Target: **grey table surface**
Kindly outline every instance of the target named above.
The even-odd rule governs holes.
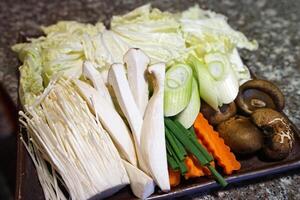
[[[258,50],[254,52],[242,51],[242,55],[250,69],[255,72],[258,76],[272,81],[278,85],[286,97],[286,103],[285,112],[298,128],[300,125],[300,13],[300,0],[272,1],[263,0],[257,1],[248,0],[240,1],[234,1],[228,0],[222,1],[214,0],[206,1],[202,0],[198,1],[184,0],[157,0],[152,2],[153,6],[166,10],[176,11],[185,9],[197,3],[203,8],[207,8],[228,16],[229,22],[233,27],[245,33],[249,38],[257,40],[260,46]],[[84,22],[108,21],[112,15],[124,13],[132,9],[149,1],[137,0],[139,1],[129,0],[110,0],[106,1],[96,0],[65,1],[57,0],[46,1],[36,0],[0,0],[0,80],[8,91],[16,104],[17,100],[17,77],[18,61],[16,55],[10,50],[10,46],[16,43],[19,33],[32,34],[38,33],[38,29],[40,25],[48,25],[54,23],[59,20],[76,20]],[[266,180],[262,179],[245,183],[241,185],[235,185],[224,191],[212,191],[205,193],[196,194],[193,196],[184,198],[193,199],[300,199],[300,170],[278,176],[270,177]]]

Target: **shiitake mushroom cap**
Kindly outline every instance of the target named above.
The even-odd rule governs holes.
[[[282,93],[278,87],[271,82],[266,80],[254,79],[255,80],[250,80],[246,82],[240,86],[238,95],[235,101],[238,107],[243,113],[247,114],[251,114],[254,110],[262,108],[271,108],[280,111],[284,108],[285,101]]]
[[[231,149],[234,153],[245,155],[246,154],[250,154],[255,152],[261,149],[263,145],[264,141],[263,140],[263,135],[259,129],[253,124],[249,118],[242,116],[236,115],[228,120],[221,123],[217,126],[217,130],[222,138],[223,138],[225,142]]]
[[[224,105],[220,107],[218,111],[215,110],[206,103],[204,102],[202,103],[200,111],[209,122],[210,124],[214,126],[224,121],[228,120],[228,119],[236,114],[237,110],[236,106],[234,102],[232,102],[229,104],[224,104]]]
[[[285,158],[288,156],[292,149],[294,141],[294,133],[292,129],[290,124],[283,114],[272,109],[268,108],[261,108],[263,109],[258,109],[254,111],[251,115],[252,120],[258,127],[262,129],[266,137],[264,146],[263,151],[266,157],[272,160],[280,160]]]

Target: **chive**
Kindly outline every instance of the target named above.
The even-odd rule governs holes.
[[[165,118],[165,124],[177,138],[185,147],[189,152],[196,156],[196,157],[202,166],[207,166],[208,168],[211,172],[214,177],[219,183],[222,187],[225,187],[227,184],[226,180],[215,170],[215,168],[210,165],[210,162],[197,147],[192,140],[193,140],[192,137],[196,138],[189,134],[195,134],[193,133],[187,133],[190,131],[187,131],[184,127],[184,130],[180,128],[179,128],[181,124],[179,126],[171,120],[167,118]],[[181,133],[186,133],[186,137],[184,134]],[[202,146],[201,147],[206,151]]]
[[[181,173],[183,175],[187,172],[187,168],[184,162],[185,161],[180,161],[176,155],[174,158],[178,165]]]
[[[210,162],[214,160],[211,154],[208,153],[208,152],[198,141],[193,128],[191,129],[188,131],[189,130],[185,130],[190,133],[189,134],[191,140],[194,144],[196,146],[206,159]],[[180,124],[179,121],[178,124]],[[176,124],[176,121],[175,122]]]
[[[222,187],[224,187],[228,185],[228,184],[224,178],[217,172],[215,168],[210,165],[209,164],[208,168],[211,172],[214,177]]]
[[[171,155],[169,156],[173,156],[172,149],[171,151],[171,146],[168,141],[167,139],[166,142],[166,146],[167,152]]]
[[[194,130],[194,127],[193,126],[189,128],[189,130],[191,134],[190,135],[195,139],[197,139],[197,137]]]
[[[179,166],[172,156],[168,153],[167,154],[167,160],[169,165],[173,170],[177,170],[179,167]]]
[[[177,154],[174,151],[168,140],[166,140],[167,152],[169,148],[170,153],[169,154],[175,162],[177,166],[178,166],[180,170],[182,175],[184,175],[187,171],[187,169],[185,165],[184,161],[180,161]],[[168,157],[167,158],[168,160]]]
[[[179,148],[174,140],[173,136],[172,136],[167,128],[165,128],[165,134],[168,141],[170,145],[174,151],[176,155],[179,159],[180,161],[184,160],[185,157],[184,152],[181,151],[180,148]]]
[[[184,156],[188,155],[187,154],[187,153],[183,145],[172,133],[172,132],[169,131],[173,137],[175,142],[176,142],[176,146],[177,145],[181,152],[183,152]]]
[[[167,127],[174,135],[185,147],[189,152],[195,155],[198,160],[199,160],[200,164],[204,166],[209,164],[210,163],[201,153],[191,140],[181,131],[173,121],[167,118],[165,118],[165,123]]]

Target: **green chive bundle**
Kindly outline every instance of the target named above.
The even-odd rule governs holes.
[[[189,130],[185,129],[181,123],[175,120],[175,121],[165,117],[165,129],[167,146],[168,160],[169,165],[172,169],[177,170],[179,169],[183,176],[187,171],[184,161],[185,157],[188,152],[194,155],[202,166],[206,166],[211,172],[214,177],[219,183],[221,186],[225,187],[227,184],[226,180],[220,175],[210,163],[213,161],[213,158],[207,151],[198,141],[193,128]]]

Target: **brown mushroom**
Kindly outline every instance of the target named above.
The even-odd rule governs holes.
[[[255,79],[254,80],[250,80],[246,82],[242,85],[240,86],[238,95],[236,99],[236,103],[240,110],[244,112],[246,114],[250,114],[255,110],[261,108],[271,108],[280,111],[284,108],[284,97],[282,93],[278,87],[269,81],[265,80]]]
[[[206,103],[205,102],[201,102],[201,107],[200,111],[209,122],[210,124],[214,126],[222,122],[227,120],[231,117],[235,115],[237,110],[236,107],[235,103],[233,102],[229,104],[225,104],[218,109],[220,110],[217,111],[211,107]]]
[[[252,123],[250,119],[245,117],[236,115],[237,116],[233,117],[226,121],[221,123],[217,126],[217,130],[222,138],[223,138],[225,142],[231,149],[234,153],[241,154],[250,154],[255,152],[262,148],[263,144],[263,135],[259,129]]]
[[[274,160],[278,160],[286,158],[292,150],[294,139],[294,134],[290,124],[286,118],[280,113],[272,109],[268,108],[261,108],[263,109],[258,109],[253,112],[251,116],[252,121],[259,127],[262,129],[267,137],[263,151],[267,158]]]

